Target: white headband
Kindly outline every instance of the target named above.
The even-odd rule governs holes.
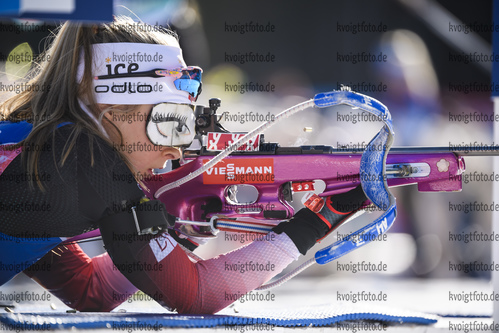
[[[159,69],[173,69],[187,67],[182,56],[182,51],[179,47],[144,43],[105,43],[93,45],[92,74],[95,78],[99,76],[149,71]],[[188,92],[179,90],[174,86],[174,77],[163,77],[159,78],[147,77],[124,77],[126,78],[93,79],[93,89],[96,102],[102,104],[119,104],[126,105],[157,104],[163,102],[183,104],[191,104]],[[84,68],[83,56],[81,57],[77,77],[79,83],[82,79]]]

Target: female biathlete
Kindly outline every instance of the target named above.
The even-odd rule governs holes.
[[[47,52],[49,61],[41,62],[31,77],[30,85],[46,88],[25,91],[7,100],[2,106],[2,112],[7,121],[0,123],[0,238],[0,286],[23,271],[70,306],[81,311],[110,311],[139,289],[167,308],[183,313],[207,314],[219,311],[237,299],[225,295],[244,295],[272,278],[342,222],[366,199],[360,187],[350,192],[328,198],[322,210],[317,214],[306,208],[301,210],[288,222],[280,223],[266,240],[258,241],[212,259],[193,263],[178,243],[184,241],[174,232],[138,235],[137,229],[153,229],[157,226],[171,224],[172,218],[158,201],[144,199],[147,189],[137,175],[151,175],[154,168],[162,168],[166,161],[181,158],[181,149],[192,142],[195,132],[193,104],[201,91],[201,68],[186,66],[176,36],[171,31],[154,29],[126,18],[116,18],[113,23],[90,26],[66,23],[61,27]],[[96,229],[100,228],[107,253],[90,259],[77,244],[66,242],[68,238]],[[245,263],[270,264],[273,269],[258,270]]]

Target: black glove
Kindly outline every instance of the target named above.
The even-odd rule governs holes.
[[[305,204],[308,208],[304,208],[297,212],[289,222],[282,222],[271,230],[279,234],[283,232],[287,234],[297,247],[300,253],[305,255],[308,250],[319,240],[325,237],[338,227],[354,213],[363,207],[364,203],[367,199],[360,185],[351,191],[327,197],[325,201],[317,196],[312,196]]]

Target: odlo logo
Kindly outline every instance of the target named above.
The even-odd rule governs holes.
[[[154,91],[162,91],[162,86],[158,83],[152,85],[145,82],[139,82],[135,81],[123,82],[121,81],[119,85],[113,82],[106,84],[104,83],[110,81],[107,79],[103,79],[98,81],[103,84],[96,85],[94,89],[95,93],[107,93],[109,92],[122,94],[123,93],[150,93]],[[139,65],[136,63],[130,63],[127,67],[127,65],[123,63],[119,63],[114,66],[114,70],[110,64],[106,64],[107,71],[107,75],[122,75],[125,79],[127,74],[131,74],[139,70]],[[113,79],[119,79],[117,77]]]

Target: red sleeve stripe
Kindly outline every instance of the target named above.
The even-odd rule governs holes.
[[[326,201],[326,204],[329,209],[333,212],[340,215],[346,215],[350,213],[351,212],[340,212],[335,209],[331,204],[332,203],[331,201],[331,197],[328,197]]]
[[[332,227],[331,223],[322,215],[323,214],[318,213],[317,214],[322,221],[327,225],[330,230]]]

